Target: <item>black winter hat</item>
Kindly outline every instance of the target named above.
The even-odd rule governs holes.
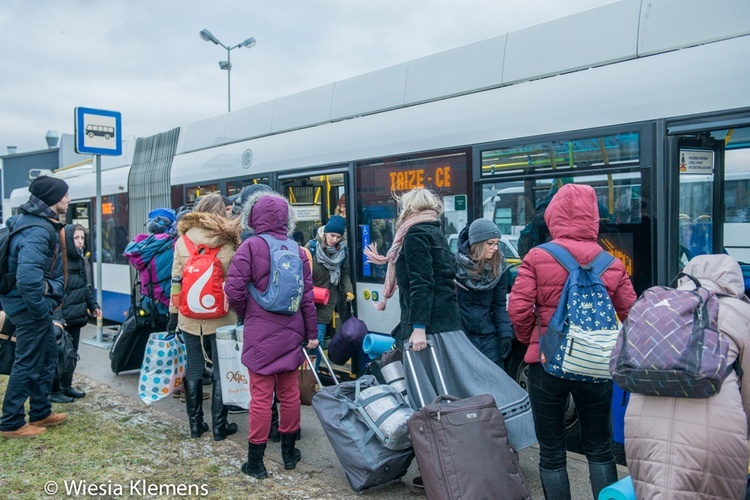
[[[35,178],[29,186],[30,193],[42,201],[50,208],[62,200],[69,191],[69,188],[66,182],[57,178],[43,175]]]

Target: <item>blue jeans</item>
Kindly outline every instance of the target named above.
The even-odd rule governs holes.
[[[16,340],[15,360],[8,382],[2,407],[2,420],[0,424],[0,430],[5,431],[17,430],[25,425],[25,413],[24,404],[27,398],[30,402],[29,421],[33,422],[42,420],[51,414],[52,410],[49,398],[57,360],[58,350],[51,318],[39,319],[25,313],[13,315],[11,320],[16,327]]]
[[[317,339],[319,344],[322,349],[324,346],[324,342],[325,336],[327,329],[327,324],[317,323],[317,332],[318,330]],[[321,361],[320,357],[316,355],[315,366],[314,368],[316,372],[320,365]],[[317,349],[311,352],[317,353]]]
[[[560,378],[547,374],[540,363],[535,363],[528,366],[528,389],[540,451],[540,468],[547,470],[556,470],[566,467],[565,412],[568,396],[572,394],[580,424],[580,430],[584,452],[589,462],[609,462],[614,459],[611,447],[612,434],[611,429],[611,417],[612,381],[598,383],[573,381]]]

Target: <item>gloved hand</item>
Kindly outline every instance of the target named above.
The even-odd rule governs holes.
[[[501,359],[505,360],[509,358],[511,354],[512,348],[512,339],[508,337],[500,338],[500,343],[499,348]]]
[[[346,302],[350,302],[354,300],[355,297],[353,293],[349,292],[347,292],[346,295]]]
[[[167,326],[167,330],[169,334],[173,334],[176,333],[178,326],[178,313],[171,313],[169,317],[169,320]]]

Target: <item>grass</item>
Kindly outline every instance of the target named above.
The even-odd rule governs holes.
[[[285,470],[277,463],[266,458],[265,463],[271,475],[269,479],[258,481],[240,473],[240,466],[246,459],[247,449],[231,440],[214,442],[210,431],[200,439],[190,439],[187,422],[118,394],[108,387],[78,375],[77,384],[89,394],[72,404],[53,404],[53,412],[68,412],[68,423],[52,428],[36,439],[0,439],[0,498],[26,499],[49,498],[69,498],[75,494],[67,488],[79,487],[78,496],[102,498],[256,498],[271,499],[340,498],[342,493],[327,486],[313,474]],[[0,395],[4,395],[8,377],[0,375]],[[47,495],[44,487],[53,488],[51,481],[57,486],[57,494]]]

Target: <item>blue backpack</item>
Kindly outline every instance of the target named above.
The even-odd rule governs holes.
[[[551,319],[546,332],[542,335],[540,325],[540,352],[542,365],[547,373],[561,378],[578,381],[601,382],[611,378],[609,371],[609,359],[618,337],[620,326],[616,311],[606,288],[601,280],[601,275],[614,263],[615,258],[603,250],[587,265],[582,265],[562,246],[550,242],[538,246],[555,258],[569,273],[562,292],[558,306]]]
[[[268,285],[264,292],[258,291],[251,281],[249,285],[249,290],[254,300],[264,309],[270,312],[287,315],[294,315],[299,308],[304,288],[302,260],[299,255],[299,247],[293,239],[279,240],[272,236],[265,234],[255,236],[264,239],[269,247],[271,260],[270,277]]]

